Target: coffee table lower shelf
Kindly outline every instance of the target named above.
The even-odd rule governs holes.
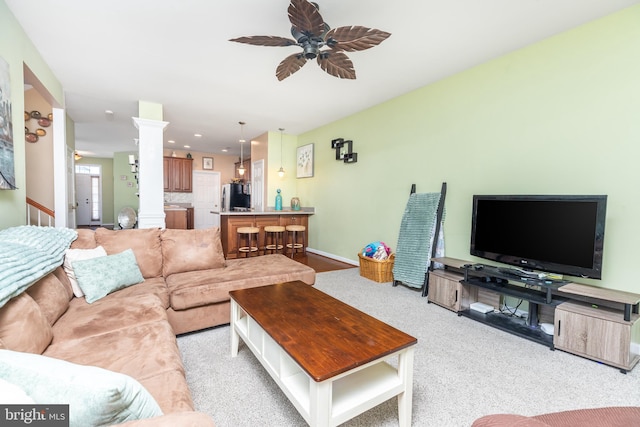
[[[336,426],[372,408],[393,397],[398,396],[400,426],[409,426],[411,422],[411,412],[413,357],[414,350],[413,346],[401,350],[320,382],[315,381],[249,316],[231,299],[231,349],[232,357],[237,356],[240,337],[271,376],[309,425],[314,426]],[[390,364],[397,356],[397,368]]]

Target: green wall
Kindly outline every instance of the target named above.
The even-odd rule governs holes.
[[[297,146],[315,143],[315,177],[297,180],[297,192],[306,206],[316,206],[317,214],[310,219],[310,247],[354,260],[364,244],[380,239],[396,248],[399,226],[412,182],[416,183],[419,192],[439,191],[442,181],[448,182],[445,240],[447,256],[469,259],[472,194],[605,194],[609,196],[607,216],[603,280],[586,282],[617,289],[640,292],[640,283],[634,281],[640,230],[640,169],[637,164],[640,157],[640,6],[636,6],[522,49],[382,104],[299,136]],[[339,137],[353,140],[359,161],[353,165],[336,161],[329,141]]]
[[[12,116],[15,171],[17,190],[0,190],[0,229],[12,226],[26,224],[26,210],[25,143],[22,130],[24,126],[24,74],[23,67],[25,63],[60,105],[63,105],[63,92],[60,84],[22,29],[4,1],[0,0],[0,57],[9,64],[11,84]]]
[[[133,154],[138,158],[138,152],[120,152],[114,153],[113,164],[113,209],[114,226],[119,228],[117,221],[118,214],[123,207],[132,207],[137,213],[139,208],[139,198],[136,194],[139,190],[130,166],[128,163],[128,155]],[[122,176],[126,176],[126,180],[121,179]]]

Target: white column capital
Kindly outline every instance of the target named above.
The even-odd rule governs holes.
[[[133,122],[136,128],[139,129],[142,127],[154,127],[161,128],[163,131],[169,123],[169,122],[147,119],[136,117],[132,117]]]

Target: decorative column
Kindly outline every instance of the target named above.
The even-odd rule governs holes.
[[[138,146],[139,154],[139,199],[138,228],[165,228],[163,173],[163,132],[168,123],[164,121],[133,117],[133,121],[139,132],[139,142]]]

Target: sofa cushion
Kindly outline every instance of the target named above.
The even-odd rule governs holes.
[[[91,304],[87,303],[84,298],[75,298],[70,302],[68,311],[52,326],[53,336],[53,345],[61,341],[84,338],[94,336],[128,328],[132,325],[167,320],[166,310],[158,296],[150,294],[127,298],[113,298],[119,291]]]
[[[8,301],[0,310],[0,347],[3,348],[17,351],[33,353],[42,353],[47,347],[52,340],[52,332],[50,324],[38,305],[27,293],[23,293]]]
[[[315,284],[315,271],[309,267],[280,254],[272,254],[256,257],[227,260],[225,268],[217,269],[185,272],[170,275],[166,279],[170,292],[171,307],[175,310],[183,310],[208,304],[229,301],[229,291],[292,281],[300,280],[308,284]]]
[[[43,314],[47,319],[50,325],[53,325],[68,308],[70,298],[65,287],[56,276],[55,274],[51,273],[46,276],[27,289],[27,293],[31,296],[38,305]]]
[[[77,229],[76,231],[78,236],[76,240],[71,244],[71,248],[80,249],[92,249],[98,246],[96,242],[96,237],[94,231],[90,229]]]
[[[144,279],[141,273],[132,250],[128,249],[120,253],[101,257],[76,261],[72,263],[75,275],[88,303],[92,303],[117,290],[142,282]]]
[[[181,357],[172,328],[166,320],[158,321],[131,325],[127,328],[114,330],[100,334],[80,338],[61,341],[56,340],[45,350],[44,355],[61,359],[80,364],[96,366],[129,375],[142,382],[146,379],[167,371],[176,370],[185,373]],[[155,397],[154,390],[149,390]]]
[[[160,408],[148,391],[136,380],[126,375],[91,366],[84,366],[49,357],[6,350],[0,350],[0,376],[15,384],[20,384],[37,404],[69,404],[69,425],[110,425],[132,420],[148,418],[162,415]]]
[[[146,295],[155,295],[160,298],[162,305],[165,309],[169,307],[169,291],[164,279],[165,278],[159,277],[157,278],[149,278],[144,280],[144,282],[128,287],[119,290],[106,296],[102,299],[124,299],[144,297]],[[124,304],[128,302],[121,302]]]
[[[105,248],[107,254],[116,254],[128,249],[132,249],[134,253],[140,269],[144,278],[158,277],[162,276],[162,254],[160,236],[160,229],[142,229],[110,230],[103,228],[98,228],[95,232],[96,242]]]
[[[77,249],[71,248],[66,251],[64,260],[63,267],[72,286],[73,292],[76,297],[83,297],[84,293],[78,284],[74,269],[73,268],[72,263],[76,261],[90,259],[108,255],[102,246],[99,246],[91,249]]]
[[[58,266],[53,272],[53,273],[58,279],[65,289],[70,301],[74,296],[72,287],[69,279],[67,275],[62,266]]]
[[[225,266],[225,260],[220,237],[220,229],[217,227],[207,229],[189,230],[166,229],[161,233],[163,262],[163,276],[166,277],[172,274],[189,271],[204,270],[220,268]]]
[[[153,394],[160,407],[164,413],[170,413],[182,411],[192,411],[194,407],[190,391],[184,373],[178,369],[174,369],[141,379],[140,383]]]

